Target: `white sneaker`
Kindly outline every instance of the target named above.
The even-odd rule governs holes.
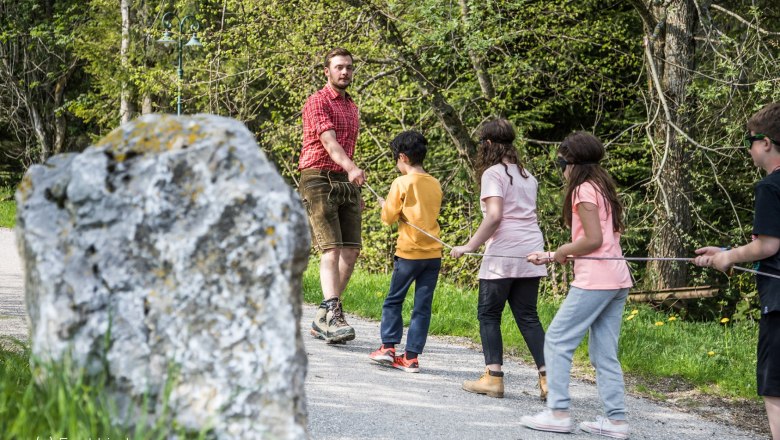
[[[613,424],[608,418],[598,417],[596,421],[580,423],[579,427],[583,431],[598,435],[620,439],[627,439],[629,436],[629,426],[627,423],[623,424]]]
[[[559,418],[554,416],[553,412],[549,409],[545,409],[544,411],[532,416],[523,416],[521,419],[521,424],[531,429],[543,431],[566,433],[570,433],[574,431],[574,426],[571,417]]]

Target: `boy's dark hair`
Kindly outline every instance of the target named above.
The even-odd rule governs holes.
[[[623,207],[617,193],[616,183],[599,163],[605,154],[605,148],[599,138],[588,132],[578,131],[570,134],[563,140],[558,149],[558,155],[572,165],[566,186],[563,210],[563,217],[567,226],[572,227],[572,196],[575,190],[582,184],[589,181],[595,186],[602,196],[608,211],[612,213],[613,231],[622,233],[624,229],[624,224],[622,220]]]
[[[752,116],[750,118],[747,123],[747,129],[756,133],[762,134],[776,141],[780,141],[780,102],[768,104]],[[775,150],[780,151],[780,146],[773,141]]]
[[[394,160],[397,161],[401,153],[407,156],[411,165],[421,165],[426,156],[428,140],[420,133],[415,131],[404,131],[396,136],[392,141],[390,145],[393,153]]]
[[[338,48],[334,48],[326,54],[324,61],[324,68],[330,68],[330,62],[333,57],[340,56],[349,56],[354,63],[354,58],[348,50],[344,48],[336,47]]]

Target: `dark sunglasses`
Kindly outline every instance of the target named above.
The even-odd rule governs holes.
[[[780,146],[780,142],[777,141],[764,134],[757,133],[754,135],[749,135],[751,134],[746,135],[743,139],[743,143],[746,148],[751,149],[752,145],[755,141],[765,139],[769,139],[773,143]]]
[[[558,156],[556,160],[556,164],[561,171],[562,172],[564,172],[566,168],[570,163],[563,158],[564,157]]]

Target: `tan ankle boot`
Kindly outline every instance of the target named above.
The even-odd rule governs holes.
[[[540,396],[541,400],[546,402],[547,398],[548,390],[546,375],[546,371],[540,371],[539,374],[539,380]]]
[[[464,381],[461,387],[465,390],[473,393],[484,394],[490,397],[500,398],[504,398],[504,386],[503,377],[491,376],[488,367],[479,379],[475,381]]]

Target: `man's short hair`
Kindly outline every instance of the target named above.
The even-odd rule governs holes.
[[[427,153],[427,140],[421,133],[414,131],[404,131],[395,137],[391,142],[391,148],[396,162],[402,153],[407,156],[411,165],[421,165]]]
[[[780,102],[768,104],[752,116],[750,118],[747,123],[748,130],[762,134],[776,141],[780,141]],[[780,145],[775,144],[775,148],[780,152]]]
[[[330,68],[330,62],[333,57],[340,56],[349,56],[354,63],[354,59],[351,53],[347,49],[343,48],[337,47],[328,52],[325,57],[324,62],[324,68]]]

